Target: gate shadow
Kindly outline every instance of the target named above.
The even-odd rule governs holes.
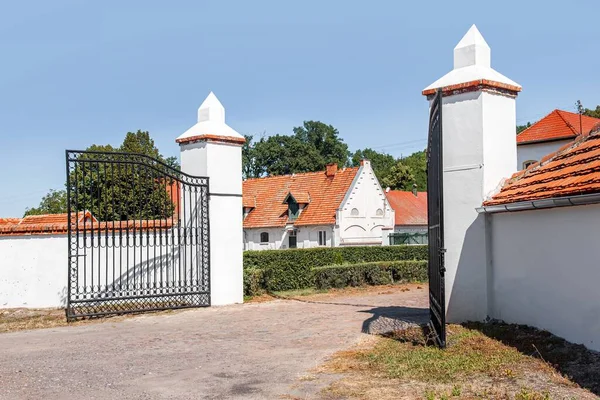
[[[365,320],[362,325],[362,332],[369,334],[385,334],[391,332],[405,329],[410,327],[423,326],[427,324],[429,317],[429,310],[426,308],[422,308],[399,306],[387,306],[383,307],[376,307],[366,310],[362,310],[359,312],[372,314],[372,316]]]

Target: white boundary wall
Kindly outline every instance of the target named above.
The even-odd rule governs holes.
[[[66,286],[68,269],[67,260],[67,235],[55,235],[7,236],[0,237],[0,308],[27,307],[31,308],[62,307],[66,305],[67,290]]]
[[[600,291],[597,286],[600,281],[600,247],[598,243],[600,220],[600,205],[592,205],[506,213],[491,214],[492,266],[489,293],[489,313],[491,317],[509,322],[530,325],[547,330],[572,342],[581,343],[589,348],[600,351]]]

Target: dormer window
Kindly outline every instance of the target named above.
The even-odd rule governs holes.
[[[295,191],[297,192],[290,191],[284,200],[284,204],[288,204],[288,221],[291,222],[295,221],[298,218],[302,211],[307,205],[310,201],[310,196],[307,192],[303,192]]]

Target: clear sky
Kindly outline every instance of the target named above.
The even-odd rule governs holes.
[[[92,144],[120,144],[126,131],[149,130],[163,154],[178,156],[179,150],[173,139],[195,123],[197,107],[212,89],[226,107],[227,123],[242,134],[287,133],[307,119],[319,120],[336,126],[352,151],[367,146],[399,157],[425,148],[428,106],[420,91],[452,68],[452,49],[474,22],[492,49],[492,67],[524,86],[517,102],[517,122],[535,121],[555,108],[573,110],[577,98],[590,108],[600,103],[600,53],[597,46],[600,35],[597,1],[558,2],[546,1],[329,1],[201,1],[113,1],[16,1],[0,0],[0,217],[21,216],[26,207],[36,206],[49,188],[62,189],[65,181],[64,149],[83,149]]]

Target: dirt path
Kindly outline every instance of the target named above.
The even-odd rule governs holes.
[[[334,353],[357,343],[366,332],[379,332],[403,326],[408,322],[421,322],[427,318],[427,290],[412,284],[406,292],[400,287],[370,290],[349,295],[319,295],[303,297],[301,301],[286,300],[194,310],[162,315],[151,315],[92,324],[0,334],[0,399],[104,399],[109,398],[132,399],[260,399],[313,397],[327,383],[327,378],[312,383],[309,372]]]

